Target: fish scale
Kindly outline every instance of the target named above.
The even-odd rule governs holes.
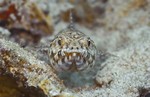
[[[51,41],[50,46],[48,52],[49,52],[49,56],[50,64],[55,70],[59,72],[64,71],[80,71],[87,70],[89,68],[93,67],[95,63],[95,60],[97,52],[95,44],[93,40],[89,37],[77,29],[71,24],[68,27],[59,32],[59,34]]]

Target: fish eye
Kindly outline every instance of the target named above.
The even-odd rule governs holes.
[[[62,45],[61,40],[60,38],[58,41],[58,45],[62,46],[60,45]]]
[[[91,41],[89,39],[88,41],[88,46],[92,45],[91,44]]]

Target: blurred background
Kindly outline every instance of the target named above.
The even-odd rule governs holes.
[[[104,51],[113,51],[124,46],[129,42],[130,38],[126,33],[130,30],[138,28],[142,26],[150,26],[150,9],[149,11],[150,5],[150,0],[130,0],[126,1],[122,0],[43,0],[15,0],[0,0],[0,26],[1,30],[0,32],[1,38],[4,37],[12,41],[19,43],[23,47],[29,46],[46,45],[54,38],[54,36],[67,26],[69,23],[69,14],[71,9],[73,16],[73,20],[75,24],[77,29],[89,36],[94,40],[96,44],[98,49]]]
[[[134,48],[134,44],[142,44],[149,40],[150,38],[150,0],[0,0],[0,39],[5,39],[19,44],[19,45],[35,55],[44,62],[49,63],[49,59],[47,54],[47,50],[52,39],[54,39],[57,34],[62,30],[68,26],[70,22],[69,19],[70,19],[69,15],[71,10],[73,17],[73,21],[75,25],[76,29],[77,29],[84,33],[92,39],[95,43],[98,51],[102,52],[106,52],[112,54],[118,51],[129,47],[130,46]],[[65,73],[58,75],[64,82],[65,86],[71,88],[83,86],[90,86],[95,85],[95,75],[97,74],[98,70],[101,71],[101,63],[104,62],[107,57],[103,57],[105,59],[97,61],[95,66],[90,72],[82,73]],[[113,67],[109,67],[101,73],[102,72],[98,73],[105,75],[105,72],[112,72],[109,70]],[[120,52],[126,54],[124,55],[128,55],[128,52]],[[96,82],[101,86],[100,82]],[[41,49],[42,53],[39,52]],[[116,71],[116,69],[113,70]]]
[[[43,0],[45,1],[37,0],[1,0],[0,3],[0,27],[7,29],[10,33],[9,38],[13,41],[18,42],[21,46],[25,46],[38,44],[40,40],[44,37],[49,35],[49,36],[57,34],[61,30],[65,28],[68,24],[70,22],[69,20],[69,16],[70,10],[72,11],[73,15],[73,20],[75,24],[83,26],[90,29],[99,28],[105,25],[103,20],[105,16],[105,11],[107,3],[107,0]],[[94,34],[94,32],[91,33]]]

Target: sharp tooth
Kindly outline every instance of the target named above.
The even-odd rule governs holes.
[[[79,57],[78,55],[77,60],[80,60],[80,56]]]
[[[69,60],[71,60],[71,56],[69,56]]]
[[[68,60],[67,57],[66,56],[64,60],[67,64]]]
[[[74,58],[76,55],[76,53],[73,53]]]
[[[82,59],[81,57],[80,62],[83,63],[83,58]]]

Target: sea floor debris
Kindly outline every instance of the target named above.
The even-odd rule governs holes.
[[[85,2],[78,0],[44,0],[46,1],[36,0],[0,0],[0,97],[45,97],[145,97],[149,96],[150,86],[150,49],[150,12],[150,0],[133,0],[129,1],[121,0],[85,0]],[[109,56],[105,57],[99,56],[100,59],[97,60],[95,65],[89,72],[82,72],[56,73],[49,65],[49,59],[46,51],[43,53],[37,51],[37,46],[41,46],[43,47],[38,49],[42,50],[44,46],[49,46],[49,44],[56,34],[68,25],[69,13],[71,8],[73,11],[76,28],[80,30],[90,37],[96,44],[98,50],[106,52]]]

